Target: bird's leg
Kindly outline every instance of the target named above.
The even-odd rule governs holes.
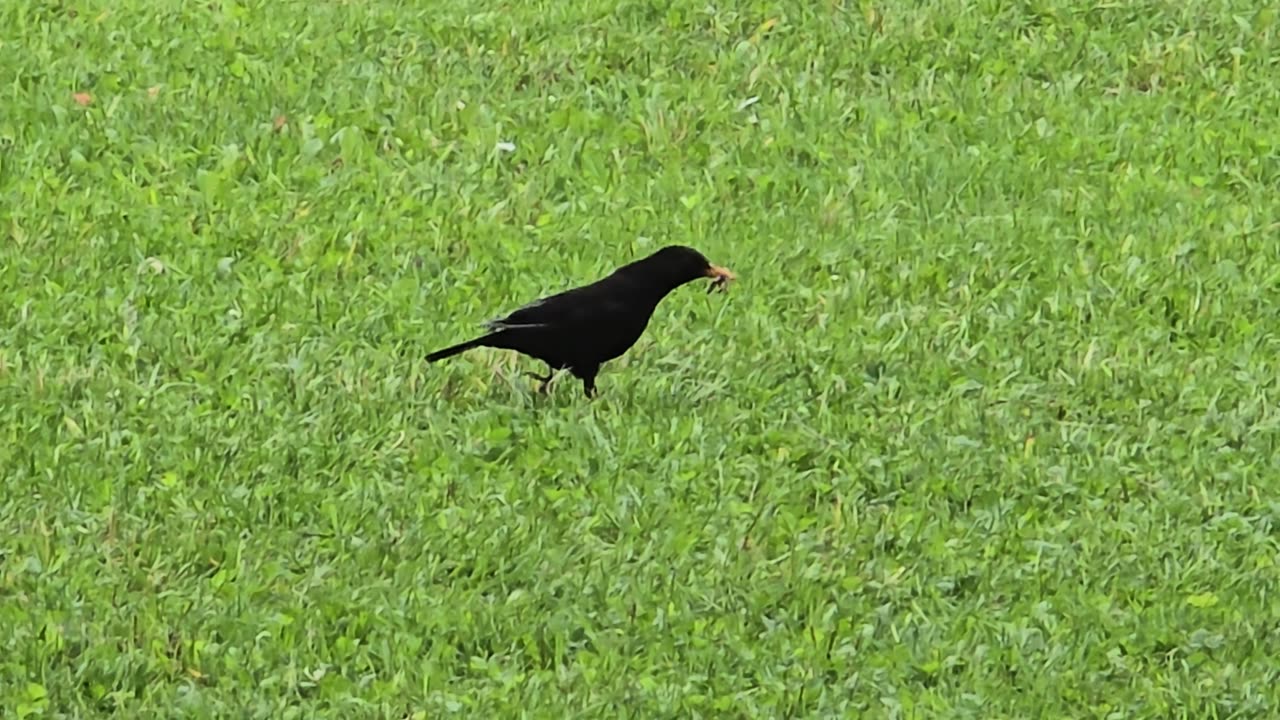
[[[581,369],[576,373],[582,380],[585,394],[589,399],[596,397],[598,393],[595,382],[598,366],[590,368]]]

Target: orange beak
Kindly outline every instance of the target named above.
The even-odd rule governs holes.
[[[723,281],[730,281],[736,279],[736,275],[728,269],[720,266],[712,265],[708,269],[706,275],[711,278]]]

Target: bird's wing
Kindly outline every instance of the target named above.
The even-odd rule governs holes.
[[[506,316],[488,321],[486,325],[492,330],[500,330],[530,328],[566,328],[607,321],[609,317],[619,311],[619,305],[614,299],[596,291],[593,284],[565,291],[533,301],[513,311]]]

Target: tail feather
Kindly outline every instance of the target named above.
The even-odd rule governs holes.
[[[488,339],[488,335],[473,339],[434,352],[427,355],[425,359],[429,363],[434,362],[448,358],[473,348],[483,346]]]

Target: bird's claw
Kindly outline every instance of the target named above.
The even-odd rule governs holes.
[[[549,391],[550,385],[555,376],[555,373],[549,373],[544,376],[526,370],[524,374],[541,382],[540,383],[537,392],[541,394],[545,394]]]

